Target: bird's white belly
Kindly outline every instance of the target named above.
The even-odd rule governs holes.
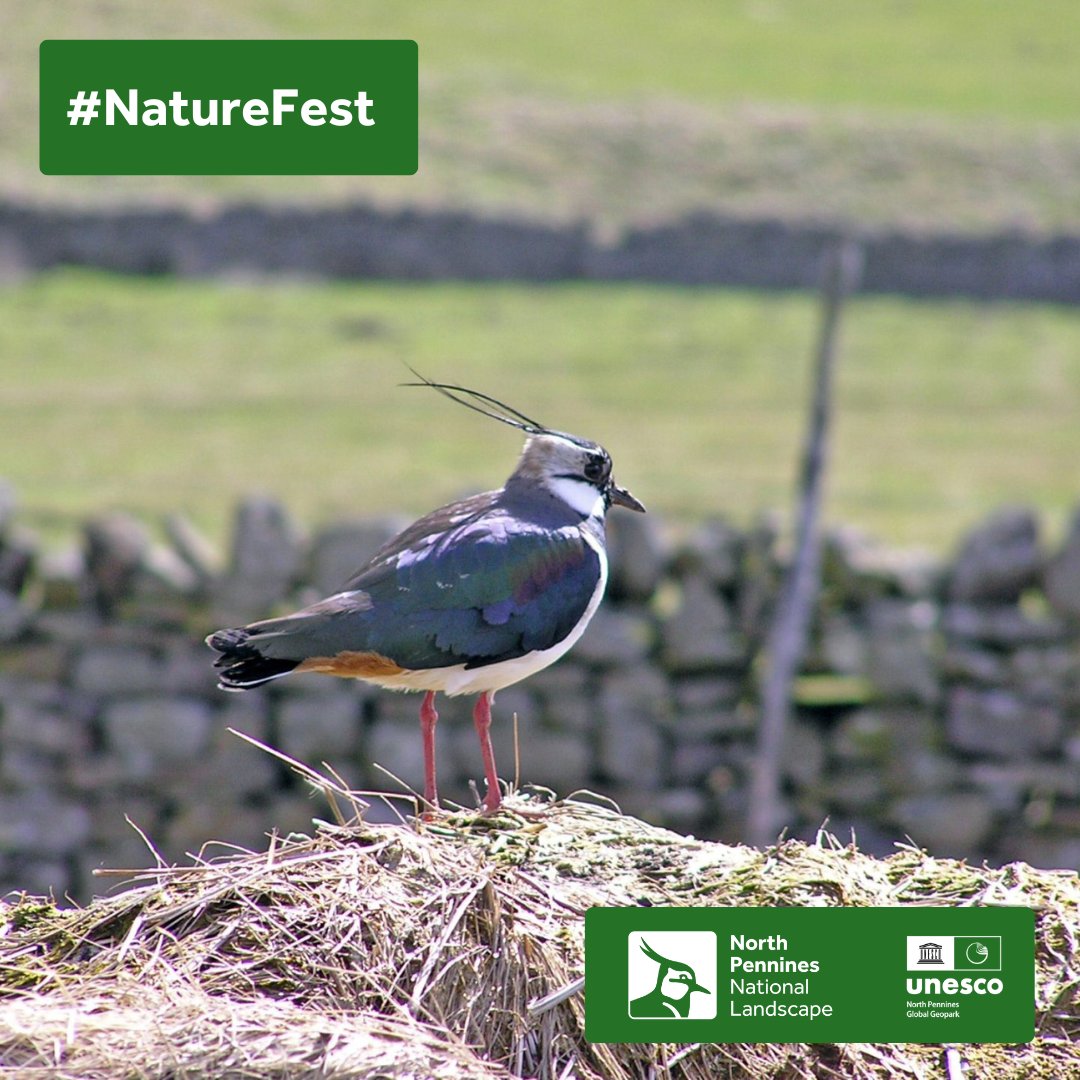
[[[468,668],[463,664],[427,670],[409,671],[394,675],[373,677],[365,680],[384,688],[407,691],[439,691],[451,696],[496,691],[522,680],[549,666],[560,658],[578,641],[597,609],[605,591],[608,571],[606,555],[597,544],[590,542],[599,555],[600,574],[596,588],[580,620],[565,638],[550,648],[512,659],[478,667]]]

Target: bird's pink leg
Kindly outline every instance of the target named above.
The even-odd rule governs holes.
[[[420,718],[422,731],[425,781],[424,799],[430,809],[438,809],[438,797],[436,781],[435,746],[435,730],[438,719],[438,715],[434,705],[435,691],[430,691],[425,694],[420,712]]]
[[[489,813],[497,810],[501,802],[501,793],[490,736],[491,714],[490,709],[491,691],[481,693],[478,699],[474,711],[474,723],[480,742],[487,786],[487,791],[483,803],[484,810]]]

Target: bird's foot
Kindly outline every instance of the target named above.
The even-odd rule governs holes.
[[[481,802],[475,781],[470,781],[470,787],[479,805],[477,813],[479,817],[489,819],[499,814],[504,814],[518,818],[533,821],[541,819],[548,813],[555,799],[554,792],[544,788],[521,790],[508,783],[502,782],[496,790],[494,799],[490,790]]]
[[[503,805],[503,793],[501,789],[501,784],[497,783],[493,786],[489,785],[486,793],[481,801],[478,787],[475,781],[470,780],[469,785],[474,797],[478,804],[478,813],[484,816],[489,816],[498,812]],[[507,794],[511,794],[508,788]]]

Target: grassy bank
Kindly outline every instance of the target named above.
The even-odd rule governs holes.
[[[677,0],[660,6],[652,0],[586,5],[558,0],[542,5],[509,7],[494,0],[434,5],[412,0],[387,5],[365,0],[328,0],[313,6],[298,0],[238,0],[226,7],[163,0],[150,9],[134,0],[117,0],[109,4],[29,7],[5,0],[1,6],[13,31],[0,55],[8,69],[33,73],[36,59],[25,46],[49,37],[144,37],[413,38],[420,44],[424,75],[464,91],[495,96],[511,86],[573,101],[665,95],[717,106],[746,100],[880,108],[885,110],[1075,123],[1076,69],[1071,44],[1080,32],[1080,10],[1069,0],[1044,0],[1035,19],[1029,10],[1003,0],[954,0],[946,5],[923,0],[868,5],[857,0]]]
[[[332,201],[355,199],[567,220],[583,218],[612,227],[704,209],[741,215],[840,219],[864,225],[985,231],[1018,228],[1047,231],[1080,229],[1080,134],[1075,105],[1080,89],[1071,43],[1080,35],[1080,7],[1068,0],[1046,0],[1037,13],[997,0],[865,4],[854,0],[684,0],[661,6],[647,0],[611,4],[502,5],[490,0],[438,4],[282,0],[211,5],[164,0],[150,7],[127,0],[104,4],[26,6],[0,0],[0,15],[10,31],[0,42],[5,94],[0,99],[0,193],[20,200],[74,203],[180,202],[201,205],[213,199]],[[37,166],[37,48],[43,38],[117,38],[405,37],[419,41],[421,68],[421,169],[415,177],[42,177]]]

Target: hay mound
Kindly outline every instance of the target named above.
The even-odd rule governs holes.
[[[27,896],[0,907],[0,1062],[24,1076],[96,1077],[537,1077],[923,1078],[959,1075],[941,1047],[909,1045],[786,1045],[604,1046],[585,1043],[582,993],[529,1008],[582,976],[583,914],[591,905],[656,904],[766,905],[1027,904],[1038,909],[1038,1038],[1031,1046],[965,1046],[962,1056],[977,1077],[1080,1077],[1080,962],[1076,948],[1080,887],[1075,874],[1036,871],[1019,864],[998,870],[978,869],[904,848],[887,860],[873,860],[823,834],[817,846],[787,841],[763,852],[680,837],[592,803],[512,797],[507,812],[491,820],[460,813],[431,823],[319,825],[313,837],[272,838],[268,850],[147,872],[150,883],[72,911]]]

